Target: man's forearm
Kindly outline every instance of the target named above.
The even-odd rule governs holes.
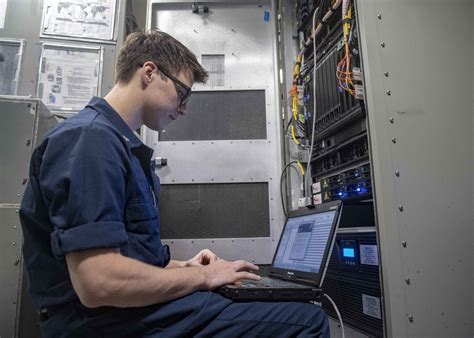
[[[166,268],[174,268],[185,267],[187,266],[187,262],[186,261],[170,260]]]
[[[199,267],[175,268],[163,269],[123,256],[119,253],[107,250],[90,250],[90,252],[75,252],[67,255],[67,260],[74,288],[85,305],[91,307],[105,306],[128,307],[138,307],[161,303],[181,297],[197,290],[206,289],[204,276]]]

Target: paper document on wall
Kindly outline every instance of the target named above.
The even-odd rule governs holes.
[[[85,39],[114,40],[114,24],[116,9],[116,0],[98,0],[94,1],[74,0],[62,1],[64,0],[45,0],[42,33],[48,35],[52,35],[74,37]]]
[[[5,23],[6,14],[7,6],[7,0],[0,0],[0,29],[4,29]]]
[[[57,49],[53,48],[46,48],[43,52],[39,84],[39,90],[38,97],[42,99],[44,103],[53,110],[71,110],[76,111],[82,109],[92,97],[98,95],[98,91],[100,70],[100,49],[94,50],[67,49],[63,47]]]

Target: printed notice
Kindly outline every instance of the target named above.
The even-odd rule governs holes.
[[[361,264],[377,266],[379,265],[378,258],[377,246],[375,245],[360,245],[360,256]]]
[[[61,46],[45,46],[43,50],[38,89],[38,98],[42,99],[45,104],[53,110],[66,110],[77,111],[83,108],[93,96],[97,96],[98,92],[100,72],[100,61],[101,49],[85,49]]]
[[[19,68],[21,64],[22,42],[20,41],[0,41],[0,95],[17,95],[17,88],[19,73]]]
[[[0,0],[0,29],[4,29],[5,23],[6,14],[7,6],[7,0]]]
[[[380,298],[362,294],[363,312],[366,315],[379,319],[381,319],[381,313]]]
[[[42,33],[46,35],[53,35],[82,38],[87,39],[110,40],[114,40],[114,25],[117,0],[97,0],[93,1],[85,0],[45,0],[44,7]]]

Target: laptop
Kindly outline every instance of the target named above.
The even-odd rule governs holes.
[[[240,282],[219,287],[216,291],[228,298],[236,300],[269,301],[319,301],[322,296],[322,285],[334,244],[342,206],[342,201],[334,201],[328,203],[317,205],[312,209],[305,208],[290,212],[280,238],[268,275],[259,281],[244,280]]]

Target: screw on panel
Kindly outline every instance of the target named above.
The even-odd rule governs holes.
[[[391,94],[391,90],[387,90],[386,93],[389,97]]]
[[[385,77],[389,77],[389,72],[384,72]]]
[[[31,140],[28,139],[26,142],[26,146],[30,146],[31,144]]]
[[[405,249],[407,247],[407,243],[408,242],[404,241],[403,240],[402,245]]]
[[[12,227],[15,229],[17,229],[17,226],[15,225]]]
[[[393,141],[391,142],[395,144],[397,140],[396,140],[395,136],[394,139],[393,137],[391,141]]]
[[[27,183],[27,179],[25,178],[23,178],[22,181],[22,185],[25,185]]]
[[[400,173],[397,169],[397,171],[395,171],[395,175],[398,177],[400,177]]]
[[[381,44],[380,44],[382,48],[385,48],[386,45],[385,42],[381,42]]]
[[[404,210],[404,207],[401,205],[398,207],[401,212],[405,211]]]
[[[411,323],[413,323],[414,319],[413,316],[409,316],[408,318]]]
[[[379,15],[378,13],[377,18],[381,20],[382,19],[382,15],[380,13]]]
[[[406,278],[405,281],[407,285],[410,285],[411,282],[409,278]]]
[[[21,197],[21,194],[17,194],[17,197]]]
[[[390,118],[389,121],[389,122],[393,124],[394,122],[394,118]]]
[[[16,242],[13,242],[11,243],[13,247],[14,246],[16,245]]]
[[[16,259],[14,265],[17,266],[19,264],[20,260],[18,259]]]

